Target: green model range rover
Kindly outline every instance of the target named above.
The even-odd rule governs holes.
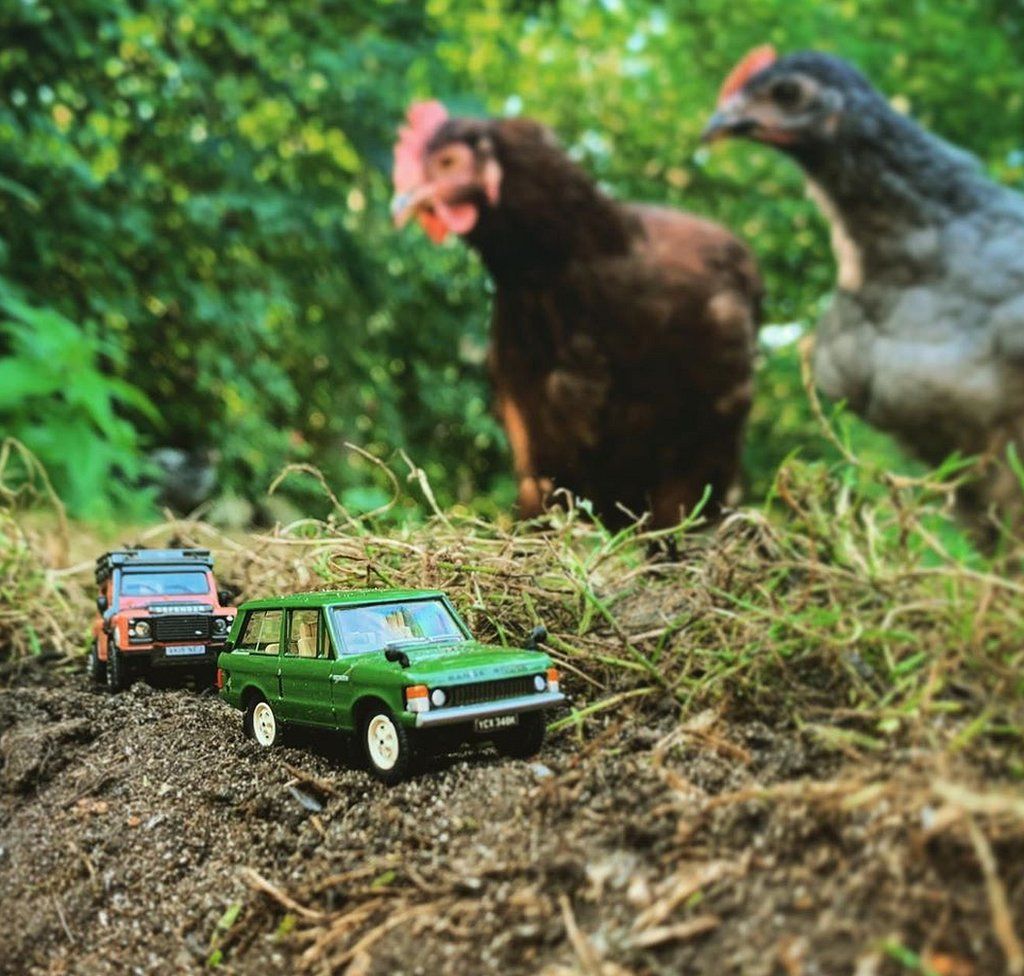
[[[228,641],[229,650],[218,656],[218,680],[223,699],[244,712],[243,731],[263,747],[277,744],[284,724],[324,727],[356,734],[374,774],[387,783],[397,782],[407,772],[413,747],[432,741],[450,744],[475,737],[490,740],[505,756],[526,757],[538,753],[545,734],[544,710],[563,702],[558,673],[546,653],[498,648],[477,643],[442,591],[367,590],[300,594],[246,602],[240,607]],[[534,645],[545,633],[539,627],[528,642]]]

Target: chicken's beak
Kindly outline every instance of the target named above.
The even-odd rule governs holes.
[[[728,137],[746,134],[755,128],[757,124],[755,120],[744,116],[741,105],[722,107],[712,115],[701,134],[700,139],[701,143],[711,143]]]
[[[394,197],[391,204],[391,215],[396,227],[401,228],[429,201],[433,194],[434,188],[433,184],[427,183]]]

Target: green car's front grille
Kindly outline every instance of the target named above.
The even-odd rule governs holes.
[[[447,699],[445,704],[452,707],[474,704],[521,696],[536,692],[533,675],[508,679],[480,682],[453,686],[445,688]]]

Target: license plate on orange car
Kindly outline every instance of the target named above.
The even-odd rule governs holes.
[[[171,646],[165,647],[164,652],[166,656],[189,656],[206,654],[206,645],[180,645],[178,646]]]
[[[474,723],[474,731],[478,733],[484,733],[496,731],[518,726],[518,714],[509,714],[507,715],[491,716],[476,719]]]

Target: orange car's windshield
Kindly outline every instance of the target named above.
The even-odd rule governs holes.
[[[408,601],[357,607],[336,607],[332,613],[346,653],[362,653],[382,650],[390,646],[414,645],[430,641],[463,640],[465,636],[449,609],[440,599]]]
[[[210,590],[206,574],[198,571],[178,572],[126,573],[121,576],[120,595],[128,597],[174,596],[208,594]]]

